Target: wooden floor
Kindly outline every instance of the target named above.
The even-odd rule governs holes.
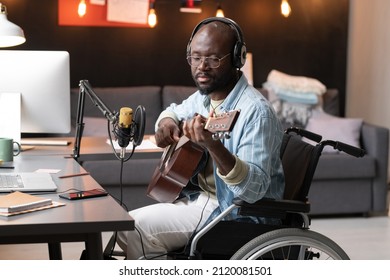
[[[361,217],[337,218],[316,218],[312,219],[311,230],[319,232],[333,240],[344,249],[351,259],[356,260],[390,260],[390,216],[382,216],[380,217],[373,217],[365,218]],[[0,260],[48,260],[47,246],[44,244],[24,244],[22,245],[0,245]],[[78,260],[84,247],[84,243],[64,243],[62,246],[63,254],[63,258],[69,260]],[[103,240],[105,245],[111,235],[110,233],[103,233]]]

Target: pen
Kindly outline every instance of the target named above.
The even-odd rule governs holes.
[[[1,166],[0,164],[0,169],[14,169],[14,166]]]
[[[79,173],[71,174],[67,175],[59,176],[60,179],[74,177],[87,175],[91,174],[88,172],[84,172],[86,173]]]

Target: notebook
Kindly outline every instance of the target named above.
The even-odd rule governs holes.
[[[51,174],[47,173],[27,172],[25,173],[0,173],[0,193],[15,191],[26,192],[41,192],[56,191],[57,187],[52,179]]]
[[[52,205],[52,200],[49,198],[44,198],[25,193],[17,191],[0,196],[0,212],[9,213],[13,213],[37,208]]]

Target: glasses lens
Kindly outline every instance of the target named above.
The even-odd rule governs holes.
[[[202,60],[202,57],[196,56],[188,56],[187,58],[188,64],[194,67],[198,67],[202,62],[203,61],[211,68],[218,68],[220,65],[220,60],[219,58],[211,57],[204,57]]]
[[[209,57],[208,57],[206,61],[208,62],[206,63],[210,66],[208,67],[214,68],[218,68],[220,64],[220,60],[219,58]]]
[[[189,64],[190,65],[196,67],[200,65],[201,63],[201,59],[202,61],[201,57],[195,56],[189,56],[188,55],[187,60]]]

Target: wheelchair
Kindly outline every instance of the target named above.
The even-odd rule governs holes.
[[[203,259],[221,259],[244,260],[260,259],[273,260],[349,260],[348,256],[342,248],[332,240],[321,234],[310,230],[310,204],[308,200],[309,189],[320,157],[325,146],[330,146],[337,150],[356,157],[364,157],[365,150],[340,142],[331,140],[322,141],[322,136],[297,127],[291,127],[285,131],[280,153],[285,176],[285,187],[284,196],[282,200],[263,199],[253,204],[250,204],[238,199],[234,200],[232,205],[196,234],[193,238],[188,249],[185,254],[169,253],[172,258]],[[224,221],[224,217],[233,211],[237,211],[241,216],[251,216],[273,218],[279,219],[282,223],[278,225],[257,224],[238,221]],[[303,140],[303,137],[314,141],[315,146]]]
[[[168,253],[168,258],[181,260],[186,259],[214,259],[251,260],[255,259],[280,260],[349,260],[347,253],[336,243],[322,234],[310,230],[310,204],[308,200],[309,189],[320,157],[325,146],[330,146],[337,150],[356,157],[364,157],[365,150],[340,142],[331,140],[322,141],[322,136],[297,127],[291,127],[286,130],[283,137],[280,153],[285,176],[285,189],[283,199],[278,200],[265,198],[251,204],[235,198],[232,205],[195,234],[186,247],[178,251]],[[243,221],[233,221],[223,219],[233,211],[238,211],[239,216],[246,216],[276,219],[280,222],[276,225],[264,223],[260,224]],[[303,139],[305,138],[313,141],[314,145]]]

